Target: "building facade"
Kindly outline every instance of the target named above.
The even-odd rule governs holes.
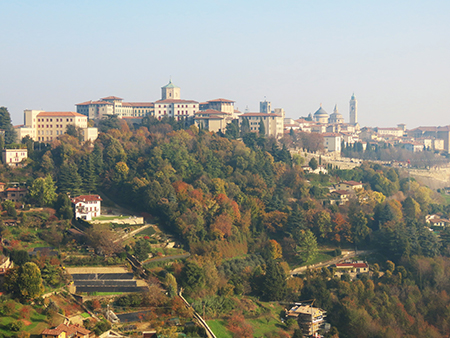
[[[102,198],[98,195],[83,195],[73,198],[71,200],[74,205],[74,213],[75,219],[80,218],[87,221],[91,221],[93,217],[97,217],[101,215],[101,204]]]
[[[2,159],[3,163],[13,167],[17,167],[21,166],[21,162],[28,157],[27,154],[27,148],[22,148],[24,149],[3,149],[2,154]]]
[[[84,115],[93,120],[101,119],[109,115],[116,115],[120,118],[125,117],[139,117],[153,114],[154,108],[154,104],[151,102],[123,102],[123,99],[115,96],[109,96],[96,101],[89,101],[77,104],[76,103],[77,113]]]
[[[206,129],[212,132],[221,132],[225,133],[227,124],[233,120],[231,113],[218,111],[213,109],[209,109],[204,111],[199,111],[195,114],[194,121],[197,126],[201,129]]]
[[[74,112],[49,112],[38,110],[24,110],[24,125],[16,128],[17,134],[17,141],[20,142],[27,135],[35,141],[42,142],[51,142],[61,135],[65,134],[69,125],[73,126],[80,129],[84,141],[93,141],[97,138],[98,134],[97,128],[90,128],[87,124],[87,116]]]
[[[264,125],[265,132],[265,136],[270,136],[279,137],[283,135],[284,125],[284,120],[282,116],[276,114],[270,113],[244,113],[239,116],[239,126],[242,131],[242,123],[244,120],[248,120],[251,132],[259,132],[261,120]]]
[[[341,151],[341,146],[342,138],[340,134],[334,133],[325,133],[323,134],[324,140],[324,147],[326,151],[340,153]]]

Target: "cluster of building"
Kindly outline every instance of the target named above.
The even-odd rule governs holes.
[[[88,338],[93,337],[96,335],[90,331],[79,325],[71,324],[61,324],[56,327],[52,329],[45,329],[41,334],[42,338]]]
[[[125,102],[122,98],[114,96],[105,97],[98,100],[92,100],[76,104],[76,112],[48,112],[40,110],[24,110],[24,124],[16,127],[18,140],[28,136],[35,141],[42,142],[51,142],[59,136],[66,133],[68,125],[72,125],[79,130],[84,141],[94,141],[98,135],[98,128],[88,126],[88,120],[92,120],[94,126],[100,120],[106,117],[115,115],[130,122],[138,123],[146,116],[151,116],[160,120],[164,117],[169,117],[179,121],[183,121],[188,125],[195,124],[200,128],[215,132],[225,132],[228,124],[234,121],[241,130],[244,125],[252,132],[259,132],[263,130],[266,136],[281,137],[292,129],[310,133],[320,133],[324,139],[324,147],[326,152],[340,153],[342,144],[351,145],[361,141],[365,149],[367,142],[375,144],[379,142],[385,142],[394,145],[401,144],[404,148],[413,152],[421,151],[425,149],[449,151],[450,143],[450,126],[438,127],[420,127],[407,131],[405,124],[400,124],[395,128],[360,128],[358,121],[358,103],[353,93],[349,102],[349,122],[346,123],[336,104],[332,113],[328,114],[321,105],[315,113],[298,119],[286,118],[284,109],[278,108],[272,109],[271,103],[267,101],[260,102],[259,112],[251,112],[247,111],[243,113],[236,109],[232,100],[220,98],[203,102],[187,99],[181,99],[181,88],[170,82],[161,88],[161,99],[154,102]]]

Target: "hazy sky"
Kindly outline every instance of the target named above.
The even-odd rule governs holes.
[[[406,122],[408,129],[423,125],[450,125],[450,1],[342,1],[299,0],[293,1],[235,0],[221,1],[169,0],[149,1],[12,1],[0,0],[1,23],[0,28],[0,106],[7,106],[15,124],[23,123],[23,109],[41,109],[49,111],[74,111],[76,103],[112,95],[122,97],[126,101],[154,101],[160,98],[160,87],[168,83],[170,77],[181,89],[181,98],[202,101],[218,98],[234,99],[239,110],[259,111],[259,102],[267,98],[274,108],[283,107],[288,117],[296,118],[315,112],[321,104],[331,114],[335,103],[348,122],[348,103],[353,92],[358,100],[358,118],[361,126],[392,126]]]

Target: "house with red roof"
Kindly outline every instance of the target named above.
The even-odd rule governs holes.
[[[92,335],[91,331],[84,328],[78,325],[71,324],[67,325],[65,324],[61,324],[56,327],[52,329],[45,329],[41,334],[43,338],[88,338]]]
[[[352,261],[354,262],[349,262],[337,263],[335,268],[339,271],[337,272],[359,273],[369,273],[369,264],[365,262],[361,261]]]
[[[336,185],[336,190],[347,190],[351,189],[356,190],[361,189],[363,188],[363,184],[360,182],[353,181],[349,180],[351,181],[345,181],[341,182]]]
[[[82,195],[71,199],[71,201],[74,206],[74,211],[75,219],[80,218],[87,221],[91,221],[93,217],[97,217],[101,215],[101,204],[102,198],[98,195]]]

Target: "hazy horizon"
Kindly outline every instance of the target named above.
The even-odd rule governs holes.
[[[121,97],[126,101],[145,102],[159,100],[162,86],[171,79],[181,90],[181,97],[201,102],[217,98],[233,99],[238,110],[259,111],[259,102],[266,98],[274,108],[284,108],[288,117],[296,118],[316,112],[320,105],[331,115],[335,103],[347,123],[350,96],[354,93],[358,101],[358,120],[361,126],[393,127],[400,123],[406,123],[408,129],[425,126],[450,124],[446,111],[450,105],[450,66],[449,19],[450,2],[440,1],[409,1],[365,3],[354,1],[281,1],[227,1],[132,1],[83,1],[71,2],[43,1],[1,2],[4,24],[0,29],[3,49],[0,58],[0,106],[7,107],[15,124],[23,124],[23,109],[42,109],[48,111],[76,111],[75,104],[112,95]]]

